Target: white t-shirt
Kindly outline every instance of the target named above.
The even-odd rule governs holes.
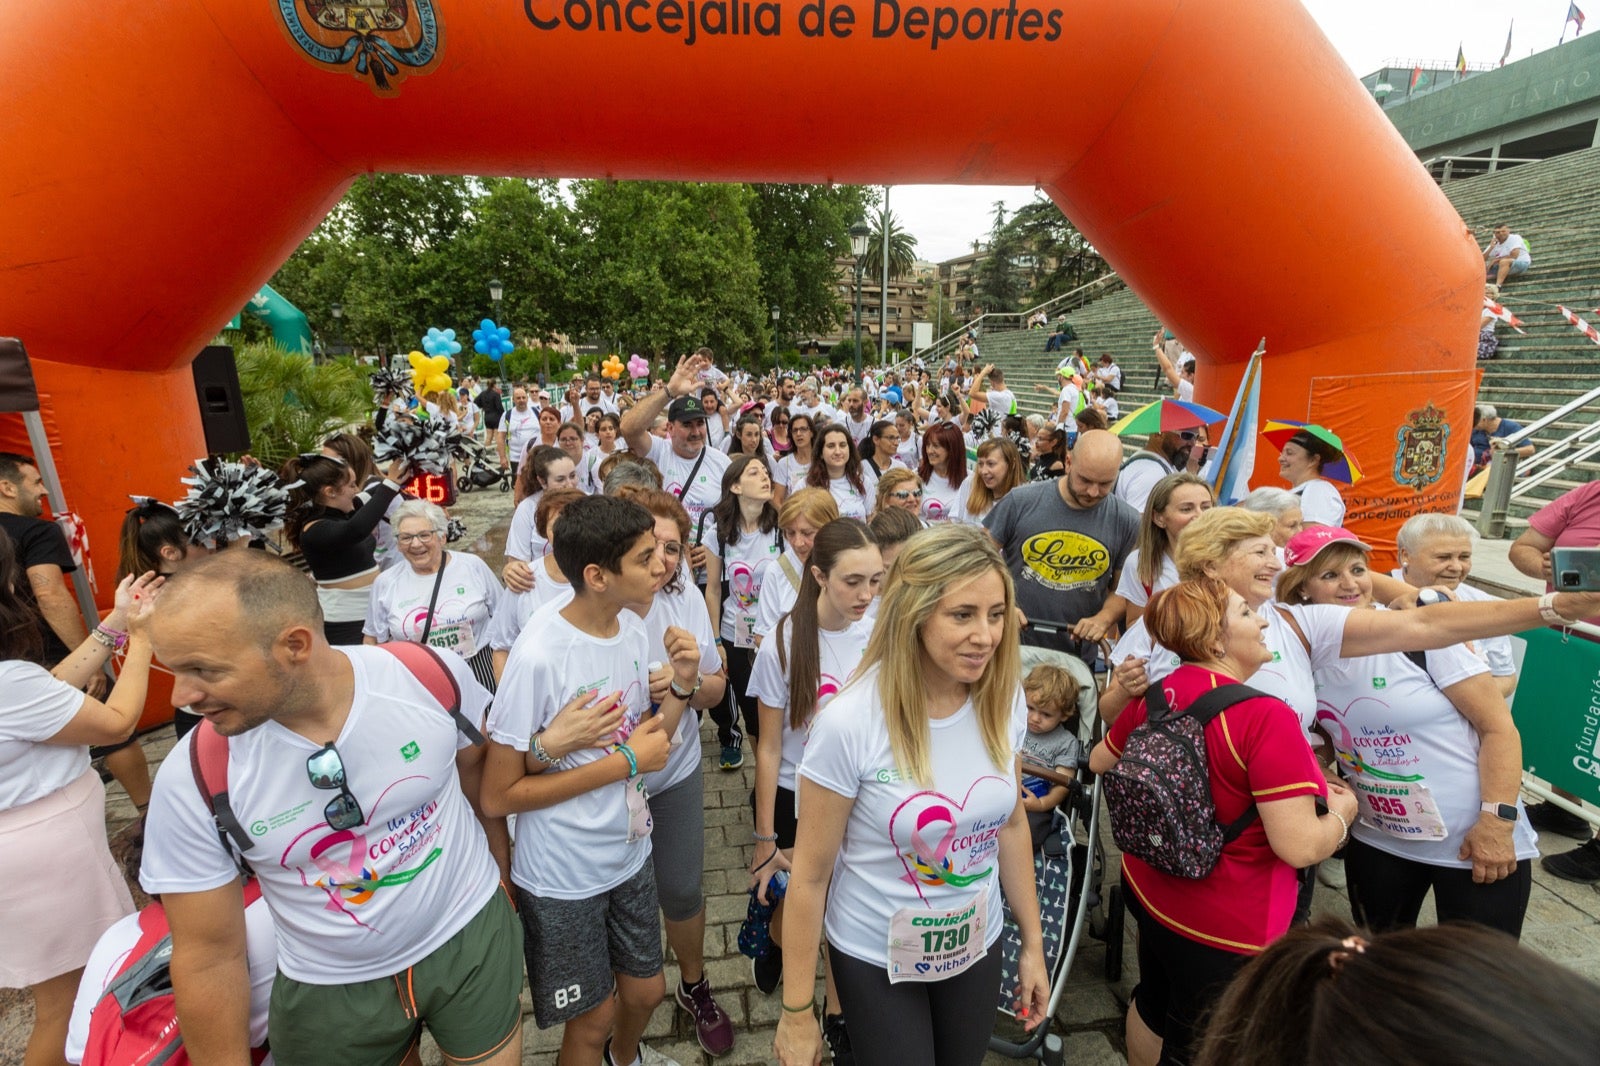
[[[778,466],[777,479],[789,492],[796,491],[803,487],[810,468],[810,463],[801,464],[792,452],[779,459]]]
[[[1291,491],[1300,496],[1303,519],[1306,524],[1318,524],[1336,527],[1343,527],[1346,510],[1341,494],[1332,484],[1320,478],[1315,478],[1295,487]]]
[[[396,639],[420,643],[429,621],[428,607],[437,579],[439,586],[427,642],[435,648],[452,650],[464,658],[470,658],[481,648],[487,646],[491,617],[500,610],[505,592],[496,575],[482,559],[468,553],[445,551],[442,574],[417,574],[409,564],[383,571],[374,582],[363,632],[380,642]]]
[[[839,412],[827,403],[820,400],[816,405],[808,405],[797,398],[789,405],[791,414],[805,414],[813,420],[814,425],[824,421],[831,422],[839,420]]]
[[[1194,381],[1186,379],[1180,379],[1176,389],[1176,398],[1182,401],[1188,402],[1192,402],[1194,397]]]
[[[921,459],[920,454],[920,441],[914,436],[901,441],[896,453],[896,459],[908,468],[915,471],[919,468]]]
[[[649,611],[643,619],[648,644],[654,657],[651,661],[669,665],[665,649],[665,630],[670,626],[682,627],[693,636],[701,651],[700,672],[707,677],[723,669],[716,636],[713,630],[705,600],[694,584],[685,577],[678,592],[658,592],[654,597]],[[694,709],[686,708],[680,720],[665,768],[645,776],[646,789],[650,795],[659,794],[690,777],[700,762],[701,750],[698,733],[700,718]]]
[[[540,432],[537,409],[530,405],[526,411],[519,411],[513,406],[507,408],[500,428],[506,435],[510,461],[515,464],[521,464],[530,445],[539,440]]]
[[[964,485],[952,486],[944,475],[935,472],[930,474],[924,486],[921,515],[925,522],[932,524],[943,521],[960,520],[965,513]]]
[[[1520,235],[1510,234],[1505,242],[1492,241],[1485,257],[1490,259],[1506,257],[1515,259],[1519,258],[1527,260],[1531,267],[1531,255],[1525,241]]]
[[[1136,547],[1129,554],[1122,568],[1119,581],[1115,591],[1132,605],[1140,607],[1146,606],[1150,596],[1156,592],[1174,586],[1180,581],[1174,561],[1170,555],[1164,555],[1161,561],[1158,575],[1152,587],[1147,591],[1138,575],[1140,552]]]
[[[793,628],[792,621],[783,624],[781,633],[763,641],[751,671],[748,693],[764,704],[783,711],[782,741],[778,780],[780,788],[796,791],[795,774],[806,746],[809,727],[795,729],[791,724],[789,714],[789,671],[780,666],[780,644],[783,654],[783,662],[793,664],[789,654]],[[839,692],[861,661],[874,626],[868,619],[860,619],[840,631],[817,630],[820,668],[817,695],[817,711],[826,706]]]
[[[1064,423],[1073,418],[1077,410],[1081,391],[1077,386],[1069,381],[1062,386],[1058,398],[1058,402],[1054,415],[1054,420],[1058,423]]]
[[[1164,458],[1151,452],[1142,451],[1129,459],[1119,472],[1113,493],[1142,514],[1155,487],[1163,478],[1175,472],[1175,468]]]
[[[1015,394],[1009,389],[991,390],[987,390],[986,397],[987,409],[998,418],[1002,418],[1012,412],[1016,404]],[[1000,428],[998,421],[996,425],[997,435]]]
[[[932,782],[925,786],[900,778],[877,696],[877,670],[861,675],[814,718],[798,774],[853,801],[826,903],[825,930],[829,941],[848,955],[875,965],[887,965],[887,942],[892,916],[902,908],[949,910],[981,896],[987,903],[985,945],[991,949],[1004,924],[998,871],[1000,830],[1017,806],[1020,785],[1013,761],[997,768],[988,761],[974,708],[969,701],[950,717],[930,722]],[[1026,733],[1026,705],[1019,685],[1009,726],[1012,756],[1021,749]],[[968,882],[963,888],[944,880],[946,871]]]
[[[829,490],[838,505],[840,517],[860,519],[865,522],[871,512],[876,496],[877,477],[869,467],[861,466],[860,471],[864,490],[857,490],[850,482],[848,478],[843,476],[831,479],[829,483]]]
[[[738,540],[726,548],[721,544],[715,520],[706,519],[702,543],[710,554],[720,559],[728,593],[723,599],[719,627],[721,639],[735,642],[740,615],[747,617],[747,626],[753,631],[766,578],[770,569],[783,551],[781,533],[775,528],[770,532],[741,532]]]
[[[74,1003],[67,1033],[65,1056],[69,1063],[81,1064],[85,1055],[92,1014],[111,982],[141,938],[138,913],[124,917],[102,934],[86,963]],[[275,930],[270,910],[263,899],[259,898],[244,909],[246,932],[246,960],[250,984],[249,1039],[251,1047],[258,1048],[267,1042],[270,992],[276,972]],[[269,1066],[274,1061],[269,1052],[262,1066]]]
[[[379,648],[337,647],[353,666],[355,699],[336,742],[350,789],[367,818],[355,831],[333,831],[324,823],[324,807],[338,792],[313,788],[305,764],[322,746],[272,721],[230,738],[229,792],[234,811],[256,841],[247,854],[277,925],[278,966],[286,975],[309,985],[341,985],[393,976],[426,957],[466,925],[498,889],[499,873],[457,775],[455,754],[469,742],[426,689],[397,658]],[[238,868],[220,840],[190,769],[191,732],[175,746],[155,777],[140,882],[152,894],[200,892],[224,886],[238,877]],[[480,723],[491,695],[474,678],[463,659],[440,656],[455,678],[466,720]]]
[[[1318,720],[1334,740],[1341,771],[1428,788],[1448,835],[1444,839],[1400,838],[1360,818],[1350,833],[1378,850],[1415,861],[1444,867],[1470,868],[1472,862],[1458,858],[1462,839],[1478,820],[1482,798],[1478,763],[1479,735],[1441,690],[1489,669],[1466,647],[1460,645],[1424,653],[1429,667],[1425,673],[1403,654],[1393,653],[1331,661],[1317,668]],[[1538,857],[1537,839],[1518,798],[1518,817],[1513,833],[1517,860]]]
[[[708,415],[707,422],[706,439],[709,445],[716,450],[725,452],[731,432],[730,427],[724,425],[720,413],[715,415]]]
[[[488,645],[495,650],[510,650],[534,613],[547,604],[554,602],[564,604],[572,598],[572,585],[566,582],[559,582],[550,576],[542,559],[530,565],[535,581],[532,589],[521,593],[505,592],[503,603],[497,608],[489,624],[487,639]]]
[[[847,414],[842,414],[841,421],[846,428],[853,442],[858,445],[869,436],[874,420],[870,412],[865,412],[862,418],[858,421],[852,418]]]
[[[1274,659],[1261,667],[1244,683],[1282,700],[1295,710],[1308,737],[1316,719],[1317,699],[1313,670],[1322,664],[1338,661],[1343,640],[1344,625],[1349,618],[1348,609],[1330,605],[1283,605],[1273,601],[1256,612],[1268,622],[1264,640]],[[1112,651],[1112,664],[1120,663],[1129,655],[1146,659],[1147,677],[1153,684],[1174,671],[1180,663],[1179,656],[1153,642],[1141,617],[1119,640]],[[1293,614],[1310,646],[1310,655],[1279,610]]]
[[[665,651],[651,649],[642,620],[629,610],[618,614],[618,633],[606,639],[583,633],[561,616],[559,605],[551,604],[538,611],[511,650],[488,721],[490,738],[519,752],[528,752],[534,735],[548,726],[567,703],[581,694],[623,692],[624,717],[617,738],[624,741],[649,710],[648,662],[664,660]],[[628,789],[638,786],[638,781],[619,781],[552,806],[517,814],[512,869],[512,881],[534,895],[563,899],[585,899],[616,887],[637,873],[651,852],[649,835],[629,843]],[[544,773],[559,773],[608,756],[609,748],[589,748],[572,752]]]
[[[1113,362],[1107,365],[1096,365],[1093,369],[1094,377],[1100,382],[1121,391],[1122,385],[1122,373],[1119,366]]]
[[[508,530],[504,554],[508,558],[514,558],[530,563],[542,558],[550,552],[549,542],[537,532],[535,519],[537,508],[542,496],[542,491],[525,498],[516,508]]]
[[[763,593],[758,603],[755,633],[764,641],[773,631],[778,620],[794,606],[798,593],[799,582],[803,580],[805,565],[790,547],[786,546],[778,559],[765,575],[762,588]],[[789,571],[793,573],[795,579],[791,581]]]
[[[90,768],[87,745],[55,745],[44,742],[71,722],[85,702],[86,694],[57,679],[40,665],[18,660],[0,662],[0,691],[5,692],[5,711],[0,716],[0,811],[8,811],[51,794],[79,779]]]
[[[657,466],[662,475],[664,489],[680,500],[691,518],[691,525],[697,523],[701,513],[715,506],[721,495],[721,479],[730,462],[729,455],[708,445],[703,446],[703,460],[695,470],[698,457],[686,459],[675,452],[669,439],[654,437],[647,457]],[[691,472],[695,472],[693,485],[685,486]]]

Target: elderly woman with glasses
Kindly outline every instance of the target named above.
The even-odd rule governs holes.
[[[404,563],[382,573],[374,583],[363,633],[367,645],[400,639],[450,650],[468,661],[477,680],[492,692],[496,687],[488,630],[494,614],[501,609],[503,588],[491,569],[479,557],[444,550],[447,519],[439,506],[421,500],[409,500],[397,507],[392,518],[397,545]]]
[[[909,469],[897,467],[886,471],[877,484],[874,513],[890,507],[906,510],[921,520],[921,506],[923,494],[923,486],[921,480],[915,472]]]

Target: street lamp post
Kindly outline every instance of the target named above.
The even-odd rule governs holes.
[[[492,305],[493,321],[497,327],[504,325],[501,319],[501,302],[503,294],[503,286],[501,281],[497,279],[491,279],[488,284],[488,289]],[[499,361],[500,376],[503,389],[508,381],[504,355]]]
[[[781,376],[781,363],[779,353],[779,345],[778,324],[780,316],[780,308],[776,303],[769,308],[773,327],[774,361],[774,384]]]
[[[861,285],[871,231],[862,218],[858,220],[850,227],[851,247],[855,258],[854,269],[855,297],[854,330],[855,352],[855,383],[859,384],[863,370],[862,347],[862,306]]]
[[[336,302],[331,304],[330,311],[334,321],[334,343],[335,349],[333,354],[338,354],[337,349],[342,337],[342,319],[343,309],[340,303]]]

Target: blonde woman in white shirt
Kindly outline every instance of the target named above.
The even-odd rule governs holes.
[[[896,1066],[903,1063],[966,1066],[982,1059],[992,1028],[1000,974],[1001,888],[1022,934],[1016,1007],[1030,1029],[1044,1022],[1048,993],[1028,827],[1021,803],[1017,756],[1026,728],[1011,577],[984,530],[953,523],[908,540],[895,565],[865,657],[854,679],[814,718],[798,774],[800,820],[785,915],[784,1008],[774,1044],[781,1066],[814,1066],[822,1037],[810,1012],[816,957],[825,931],[846,1016],[873,1021],[851,1027],[852,1056],[862,1066]],[[925,937],[930,917],[941,933]]]

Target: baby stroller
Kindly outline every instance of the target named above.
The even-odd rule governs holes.
[[[494,466],[490,450],[480,446],[472,450],[470,461],[459,469],[456,485],[459,491],[465,494],[475,488],[489,489],[498,483],[501,492],[511,492],[513,478],[510,469]]]
[[[997,1009],[1009,1018],[1000,1021],[990,1040],[990,1049],[1009,1058],[1032,1059],[1054,1066],[1063,1063],[1064,1051],[1060,1036],[1050,1032],[1049,1019],[1055,1016],[1075,954],[1092,917],[1106,904],[1095,935],[1106,940],[1106,979],[1120,979],[1123,932],[1120,886],[1113,886],[1104,901],[1101,894],[1107,860],[1099,840],[1099,825],[1103,807],[1100,781],[1091,779],[1087,766],[1088,753],[1102,735],[1097,710],[1099,693],[1091,670],[1081,659],[1061,651],[1025,646],[1021,649],[1023,672],[1044,663],[1067,669],[1080,684],[1078,735],[1085,752],[1068,797],[1056,811],[1051,832],[1034,858],[1045,954],[1051,985],[1047,1021],[1029,1034],[1014,1022],[1020,937],[1007,905],[1005,925],[996,949],[1002,952],[1002,978]],[[1101,650],[1109,662],[1109,646]]]

